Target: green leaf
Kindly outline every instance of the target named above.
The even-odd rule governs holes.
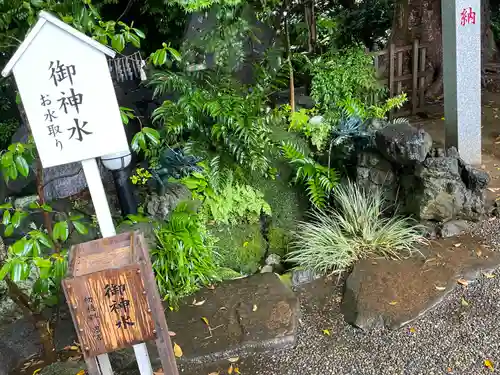
[[[10,224],[5,227],[4,236],[9,237],[13,234],[14,230],[14,226],[11,224]]]
[[[69,233],[69,229],[67,221],[60,221],[55,224],[53,230],[53,239],[56,240],[60,239],[62,241],[66,241],[68,237]]]
[[[84,216],[81,214],[74,214],[76,215],[71,215],[69,219],[73,221],[81,220]]]
[[[2,221],[3,225],[7,225],[10,224],[11,216],[10,212],[9,210],[5,210],[3,214],[3,218]]]
[[[171,47],[166,47],[166,48],[174,58],[177,61],[181,61],[181,56],[179,52],[175,49]]]
[[[53,208],[49,205],[48,204],[44,204],[40,206],[44,211],[49,212],[53,212]]]
[[[161,66],[165,64],[167,59],[167,57],[166,50],[164,49],[160,50],[159,50],[157,55],[156,64],[157,66]]]
[[[52,266],[52,262],[48,259],[42,258],[35,258],[34,260],[33,258],[33,263],[39,268],[49,268]]]
[[[17,155],[15,158],[15,162],[17,169],[21,175],[25,177],[28,176],[29,172],[29,166],[27,162],[23,156],[21,155]]]
[[[32,242],[32,256],[35,257],[39,257],[41,253],[41,247],[39,242],[35,239],[34,239],[29,240]]]
[[[11,262],[8,262],[4,264],[0,270],[0,280],[3,280],[8,273],[10,272],[11,266]]]
[[[150,141],[152,144],[157,145],[160,143],[160,136],[159,132],[155,129],[147,127],[143,127],[142,131]]]
[[[10,203],[5,203],[0,205],[0,209],[12,209],[13,207],[12,203],[8,202]]]
[[[143,132],[139,132],[134,135],[134,136],[131,143],[131,148],[135,151],[137,152],[142,149],[143,150],[147,149],[146,148],[145,137]]]
[[[13,224],[16,229],[20,224],[21,220],[23,216],[23,213],[19,211],[16,211],[12,217],[12,226]]]
[[[40,231],[37,231],[36,240],[37,238],[38,242],[49,248],[53,247],[52,246],[52,243],[49,237],[44,233]]]
[[[87,234],[88,232],[88,228],[82,223],[78,221],[72,221],[73,224],[75,228],[78,232],[78,233],[83,234]]]
[[[13,163],[13,154],[10,150],[9,152],[5,152],[2,156],[0,161],[2,166],[2,167],[6,168],[12,165]]]
[[[17,282],[21,281],[22,277],[23,269],[23,264],[20,260],[16,259],[15,258],[12,262],[10,270],[10,274],[12,281]]]
[[[124,34],[115,34],[111,39],[111,44],[112,48],[119,52],[120,52],[124,49],[125,45],[125,39],[123,35]]]
[[[132,29],[139,38],[144,39],[145,39],[145,34],[140,30],[136,28],[132,28]]]
[[[134,34],[130,33],[126,33],[126,38],[128,42],[132,43],[133,46],[137,48],[140,48],[140,40],[138,36]]]

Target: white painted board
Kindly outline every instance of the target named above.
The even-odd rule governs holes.
[[[105,54],[80,39],[49,22],[45,22],[42,27],[14,66],[13,71],[18,88],[31,128],[39,155],[44,168],[70,163],[128,150],[128,144]]]

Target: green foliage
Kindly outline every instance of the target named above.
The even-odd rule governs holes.
[[[324,208],[327,204],[331,193],[333,189],[337,184],[338,178],[336,171],[330,168],[325,167],[318,163],[313,159],[305,155],[304,151],[300,149],[292,143],[283,142],[281,149],[283,156],[296,170],[296,174],[294,180],[295,183],[303,183],[306,187],[309,198],[314,207],[319,208]]]
[[[259,223],[250,224],[242,223],[228,226],[222,225],[213,227],[210,231],[218,240],[215,245],[220,256],[220,264],[221,266],[230,268],[242,274],[249,275],[258,271],[262,259],[265,254],[265,243],[262,237]]]
[[[416,250],[416,244],[425,242],[420,226],[414,224],[410,219],[401,217],[385,217],[383,209],[383,194],[378,190],[366,191],[355,184],[349,183],[335,188],[335,209],[324,211],[317,210],[312,213],[312,222],[300,222],[292,244],[293,248],[287,257],[288,261],[305,268],[314,270],[320,273],[335,272],[340,272],[348,268],[358,259],[373,257],[399,258],[404,255],[409,255]]]
[[[292,240],[292,236],[290,230],[277,227],[272,227],[269,231],[268,236],[269,252],[283,256],[287,254],[289,249],[290,244]]]
[[[207,9],[214,5],[219,4],[233,6],[240,4],[242,0],[169,0],[168,3],[174,3],[179,5],[187,12],[195,12]]]
[[[235,224],[242,221],[253,222],[258,222],[262,212],[271,216],[271,208],[263,198],[263,194],[251,186],[237,182],[232,171],[228,170],[218,171],[218,158],[214,158],[210,164],[200,163],[204,172],[194,172],[189,176],[178,180],[185,185],[193,194],[193,198],[200,200],[202,204],[200,215],[208,221],[225,224]]]
[[[24,177],[28,176],[30,170],[30,166],[34,159],[34,151],[35,149],[34,144],[30,143],[26,144],[18,143],[10,144],[7,150],[3,150],[0,154],[0,169],[6,182],[17,179],[19,175]]]
[[[120,111],[121,118],[124,125],[128,125],[131,119],[135,119],[136,117],[133,109],[132,109],[125,107],[119,107]]]
[[[373,103],[373,99],[376,95],[383,97],[385,90],[376,80],[375,70],[373,66],[372,57],[368,56],[360,45],[317,57],[308,63],[312,76],[312,96],[322,112],[336,111],[340,102],[351,99],[365,103]]]
[[[143,185],[147,184],[147,183],[152,176],[152,175],[147,169],[141,168],[137,168],[135,172],[130,178],[132,184],[137,185]]]
[[[168,222],[161,223],[156,231],[158,246],[151,251],[152,263],[160,293],[164,296],[169,303],[175,305],[179,298],[193,293],[201,286],[210,284],[218,279],[215,255],[213,250],[214,240],[208,232],[196,212],[191,209],[187,203],[181,203],[173,212]]]
[[[318,123],[310,121],[312,116],[317,112],[316,108],[311,110],[302,108],[298,111],[292,112],[289,113],[290,125],[288,130],[303,133],[319,151],[323,151],[327,143],[331,130],[331,126],[327,121],[322,121]],[[288,105],[283,108],[288,113],[290,107]]]
[[[155,89],[155,96],[162,95],[169,92],[176,92],[180,94],[180,99],[176,102],[166,101],[153,112],[153,123],[163,127],[164,141],[168,144],[176,144],[189,140],[186,145],[186,151],[195,155],[205,155],[209,151],[251,170],[264,174],[269,173],[269,161],[267,153],[271,146],[269,135],[270,131],[266,121],[266,117],[262,110],[265,104],[265,95],[259,89],[249,92],[248,88],[228,77],[205,72],[199,80],[193,79],[189,73],[158,72],[154,74],[150,83]]]
[[[12,136],[14,135],[17,130],[19,126],[19,122],[18,119],[13,118],[0,122],[0,149],[4,149],[7,148],[11,141]]]
[[[21,238],[15,241],[8,249],[7,259],[0,263],[0,280],[9,277],[15,284],[26,280],[30,277],[35,279],[30,295],[29,309],[34,313],[38,313],[46,306],[52,306],[56,304],[60,296],[60,288],[61,282],[66,273],[67,265],[67,241],[71,231],[75,230],[82,234],[86,234],[88,229],[82,221],[83,215],[73,215],[61,212],[57,212],[48,204],[40,205],[36,202],[30,204],[28,209],[14,208],[9,202],[0,206],[5,237],[10,237],[16,230],[20,230],[23,223],[31,214],[41,211],[59,219],[55,222],[51,238],[45,229],[32,229]]]
[[[373,119],[371,118],[380,119],[386,119],[387,113],[394,109],[400,109],[407,100],[407,93],[403,93],[399,95],[385,100],[386,101],[380,105],[371,105],[367,106],[359,100],[351,99],[343,100],[338,107],[343,110],[343,116],[345,117],[356,116],[363,120]]]
[[[172,66],[174,61],[181,62],[181,56],[179,52],[166,43],[162,43],[162,48],[157,50],[150,55],[149,60],[154,66],[159,67],[165,66],[170,69]]]

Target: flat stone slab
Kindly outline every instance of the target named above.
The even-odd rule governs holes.
[[[177,334],[171,339],[183,348],[183,356],[180,361],[196,362],[200,363],[220,360],[266,350],[287,348],[295,345],[299,310],[298,300],[294,293],[273,273],[267,273],[222,283],[212,290],[205,288],[193,296],[187,298],[180,306],[178,311],[167,311],[167,321],[170,330]],[[199,306],[193,305],[193,301],[206,301]],[[208,320],[208,326],[203,318]]]
[[[412,258],[400,261],[380,259],[374,260],[363,260],[357,263],[347,279],[341,309],[347,322],[365,330],[383,327],[394,329],[404,326],[437,305],[456,287],[463,287],[500,266],[500,254],[491,251],[469,235],[433,241],[425,250],[426,257]]]

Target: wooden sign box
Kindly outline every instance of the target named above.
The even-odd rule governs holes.
[[[90,375],[100,374],[95,358],[96,356],[150,340],[155,338],[164,373],[170,375],[178,375],[177,368],[163,308],[153,273],[146,242],[141,232],[130,232],[73,246],[70,251],[68,276],[63,282],[63,289],[66,297],[88,369]]]

